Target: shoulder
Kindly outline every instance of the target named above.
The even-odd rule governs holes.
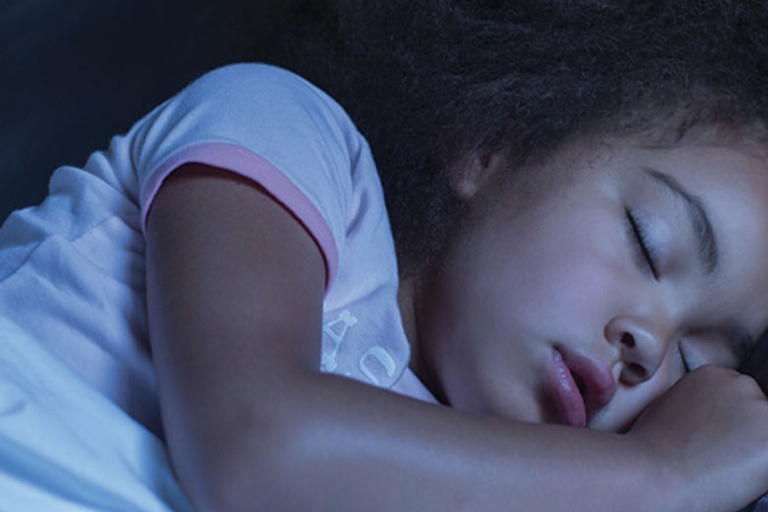
[[[315,88],[310,83],[294,73],[286,69],[272,65],[261,63],[233,63],[208,71],[192,83],[186,90],[193,91],[208,88],[255,86],[265,89],[274,88],[284,88],[298,90]]]
[[[287,69],[264,63],[235,63],[211,70],[190,84],[181,94],[195,99],[212,97],[221,102],[233,102],[244,100],[250,103],[260,103],[277,108],[285,109],[293,104],[303,105],[307,108],[318,108],[334,115],[346,118],[347,114],[338,102],[318,87],[299,75]]]
[[[192,82],[147,119],[147,126],[159,137],[164,138],[178,134],[188,135],[183,142],[204,139],[216,139],[235,143],[259,153],[266,148],[298,146],[288,150],[292,154],[306,153],[306,141],[315,141],[319,146],[314,149],[333,148],[343,153],[354,152],[360,145],[361,136],[355,123],[341,106],[330,96],[304,78],[286,69],[264,63],[236,63],[211,70]]]
[[[137,169],[143,198],[150,198],[167,172],[190,160],[216,167],[237,170],[253,162],[253,157],[243,155],[257,155],[290,179],[301,182],[327,176],[331,188],[345,190],[344,184],[352,179],[350,171],[359,152],[367,145],[353,122],[332,98],[306,80],[291,71],[271,65],[256,63],[229,64],[208,72],[197,79],[138,123],[129,135],[132,148],[132,161]]]

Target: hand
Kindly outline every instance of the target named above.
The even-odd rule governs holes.
[[[640,443],[644,453],[657,461],[662,480],[672,485],[666,488],[672,493],[675,510],[718,511],[729,512],[747,504],[768,489],[768,400],[753,379],[730,370],[705,365],[683,378],[645,412],[627,435]]]

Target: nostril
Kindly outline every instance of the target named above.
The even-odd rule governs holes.
[[[621,340],[621,344],[629,348],[634,348],[636,344],[635,341],[634,337],[629,333],[624,333],[622,336]]]

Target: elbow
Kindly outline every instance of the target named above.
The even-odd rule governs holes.
[[[185,471],[179,471],[180,478],[195,508],[201,512],[251,512],[255,510],[284,510],[301,509],[302,494],[309,489],[296,487],[297,482],[307,482],[300,473],[314,466],[312,451],[306,449],[301,439],[306,439],[307,427],[289,423],[274,422],[267,428],[251,429],[247,428],[227,429],[200,454],[193,467]]]

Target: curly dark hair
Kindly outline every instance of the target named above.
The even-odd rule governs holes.
[[[381,175],[402,269],[406,273],[417,269],[441,248],[462,213],[462,202],[450,188],[445,169],[469,153],[484,157],[500,150],[514,156],[510,170],[547,155],[570,137],[586,134],[599,136],[661,127],[675,135],[704,122],[743,130],[768,125],[768,3],[761,0],[516,0],[316,0],[299,2],[292,34],[276,61],[306,76],[340,100],[371,144]]]

